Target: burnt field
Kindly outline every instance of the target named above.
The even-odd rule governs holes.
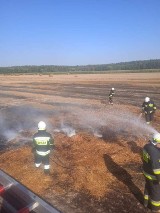
[[[142,213],[151,211],[145,209],[142,204],[143,195],[144,181],[141,169],[141,149],[155,131],[160,131],[160,91],[160,73],[149,73],[131,74],[126,74],[58,75],[15,75],[17,76],[5,75],[1,75],[0,94],[0,168],[53,205],[58,209],[64,213],[100,213],[137,212]],[[43,167],[36,169],[34,166],[34,159],[31,147],[32,140],[32,136],[37,130],[37,124],[40,120],[44,120],[47,124],[47,129],[54,136],[55,144],[55,150],[51,152],[50,158],[51,168],[51,176],[46,176],[43,172]],[[146,96],[148,96],[157,104],[157,109],[153,123],[149,126],[145,123],[144,118],[140,116],[141,110],[141,106]],[[108,93],[113,86],[115,89],[114,106],[108,104]]]

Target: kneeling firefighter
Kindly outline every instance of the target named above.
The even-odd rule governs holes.
[[[49,158],[50,150],[53,149],[54,145],[54,141],[52,135],[50,133],[46,132],[46,126],[45,122],[41,121],[38,124],[38,132],[34,134],[33,139],[33,148],[35,151],[35,166],[38,168],[41,164],[42,162],[44,165],[44,171],[47,175],[48,174],[50,173],[50,169]]]
[[[144,146],[143,151],[142,159],[143,163],[143,172],[145,179],[144,201],[144,205],[145,207],[149,207],[153,212],[160,212],[160,133],[156,133],[150,141]]]

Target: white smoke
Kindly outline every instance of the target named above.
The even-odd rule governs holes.
[[[117,134],[121,134],[121,132],[126,132],[133,135],[137,136],[141,136],[152,135],[158,131],[153,128],[153,127],[147,124],[146,124],[145,120],[141,118],[137,115],[124,108],[125,109],[111,108],[108,109],[106,108],[91,109],[93,108],[90,109],[77,112],[76,115],[78,118],[80,125],[84,126],[84,127],[92,132],[99,137],[101,136],[101,131],[99,130],[103,127],[106,127],[111,130]]]
[[[37,109],[33,108],[29,106],[20,106],[18,107],[13,107],[1,110],[0,113],[0,138],[3,138],[4,142],[2,143],[4,144],[8,142],[12,141],[17,138],[17,143],[23,144],[29,141],[30,140],[28,136],[25,140],[25,137],[23,136],[23,132],[36,132],[37,130],[37,125],[40,120],[46,120],[46,124],[49,116],[47,113],[49,112],[47,112],[41,111]],[[50,126],[48,123],[48,128],[50,128]]]
[[[7,139],[5,140],[10,141],[16,138],[19,134],[19,132],[15,130],[11,130],[7,129],[9,130],[6,129],[3,133],[3,136]]]
[[[67,124],[64,124],[64,121],[61,121],[61,123],[60,128],[58,128],[54,129],[54,132],[62,132],[68,136],[68,137],[72,137],[72,136],[76,135],[76,133],[75,129]]]
[[[93,106],[84,109],[82,108],[71,107],[65,108],[65,114],[63,110],[54,112],[46,111],[41,111],[31,107],[23,107],[11,108],[6,110],[0,111],[0,134],[1,138],[5,138],[6,142],[18,138],[19,141],[21,141],[21,144],[25,143],[30,140],[29,135],[25,138],[22,133],[24,131],[33,132],[37,132],[37,125],[40,120],[46,121],[47,126],[47,130],[51,130],[55,132],[62,132],[69,137],[75,136],[77,132],[82,130],[90,133],[97,137],[103,137],[104,130],[106,135],[108,130],[112,132],[116,135],[131,135],[139,137],[145,137],[149,135],[152,135],[158,131],[151,126],[146,124],[145,120],[134,113],[132,113],[124,107],[115,107],[109,108]],[[59,117],[59,121],[57,118],[57,113]],[[52,119],[53,123],[49,123]],[[59,128],[55,128],[58,124]],[[54,123],[56,119],[56,125]]]
[[[64,126],[62,129],[62,131],[66,134],[67,134],[68,137],[72,137],[72,136],[76,135],[75,129],[71,127],[67,126]]]

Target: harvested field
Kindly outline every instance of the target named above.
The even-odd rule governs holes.
[[[0,93],[0,147],[1,151],[0,160],[0,168],[53,205],[63,213],[117,213],[134,212],[140,213],[151,212],[142,206],[144,181],[141,169],[141,149],[155,131],[160,131],[160,112],[159,108],[160,104],[160,73],[129,73],[123,74],[108,74],[76,75],[7,75],[1,76]],[[51,176],[46,176],[43,172],[43,167],[36,169],[34,166],[34,158],[31,147],[32,140],[32,136],[37,130],[37,124],[40,120],[44,120],[47,124],[47,129],[54,136],[55,144],[55,150],[51,152],[50,158],[51,168]],[[140,118],[141,106],[146,96],[148,96],[157,104],[157,109],[153,123],[149,127],[145,122],[143,116]],[[108,93],[113,86],[115,89],[114,106],[108,104]],[[77,134],[69,137],[74,130]]]

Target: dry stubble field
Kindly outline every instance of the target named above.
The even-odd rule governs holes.
[[[159,109],[160,103],[160,73],[149,73],[131,74],[107,74],[73,75],[1,75],[0,94],[0,147],[1,151],[0,160],[0,168],[15,178],[34,192],[48,201],[63,213],[100,213],[137,212],[142,213],[151,211],[145,209],[142,204],[144,181],[141,171],[141,149],[151,136],[155,129],[160,132],[160,113]],[[50,131],[54,137],[55,143],[55,149],[51,154],[50,158],[51,166],[51,175],[46,177],[43,173],[43,167],[37,170],[34,166],[34,160],[31,148],[31,143],[32,136],[37,130],[37,122],[43,119],[47,124],[48,131]],[[153,123],[149,127],[145,123],[144,118],[139,116],[141,112],[141,105],[147,95],[154,100],[157,106],[157,109]],[[108,95],[111,87],[115,88],[114,106],[108,105]],[[67,135],[69,130],[75,130],[77,134],[71,137]]]

